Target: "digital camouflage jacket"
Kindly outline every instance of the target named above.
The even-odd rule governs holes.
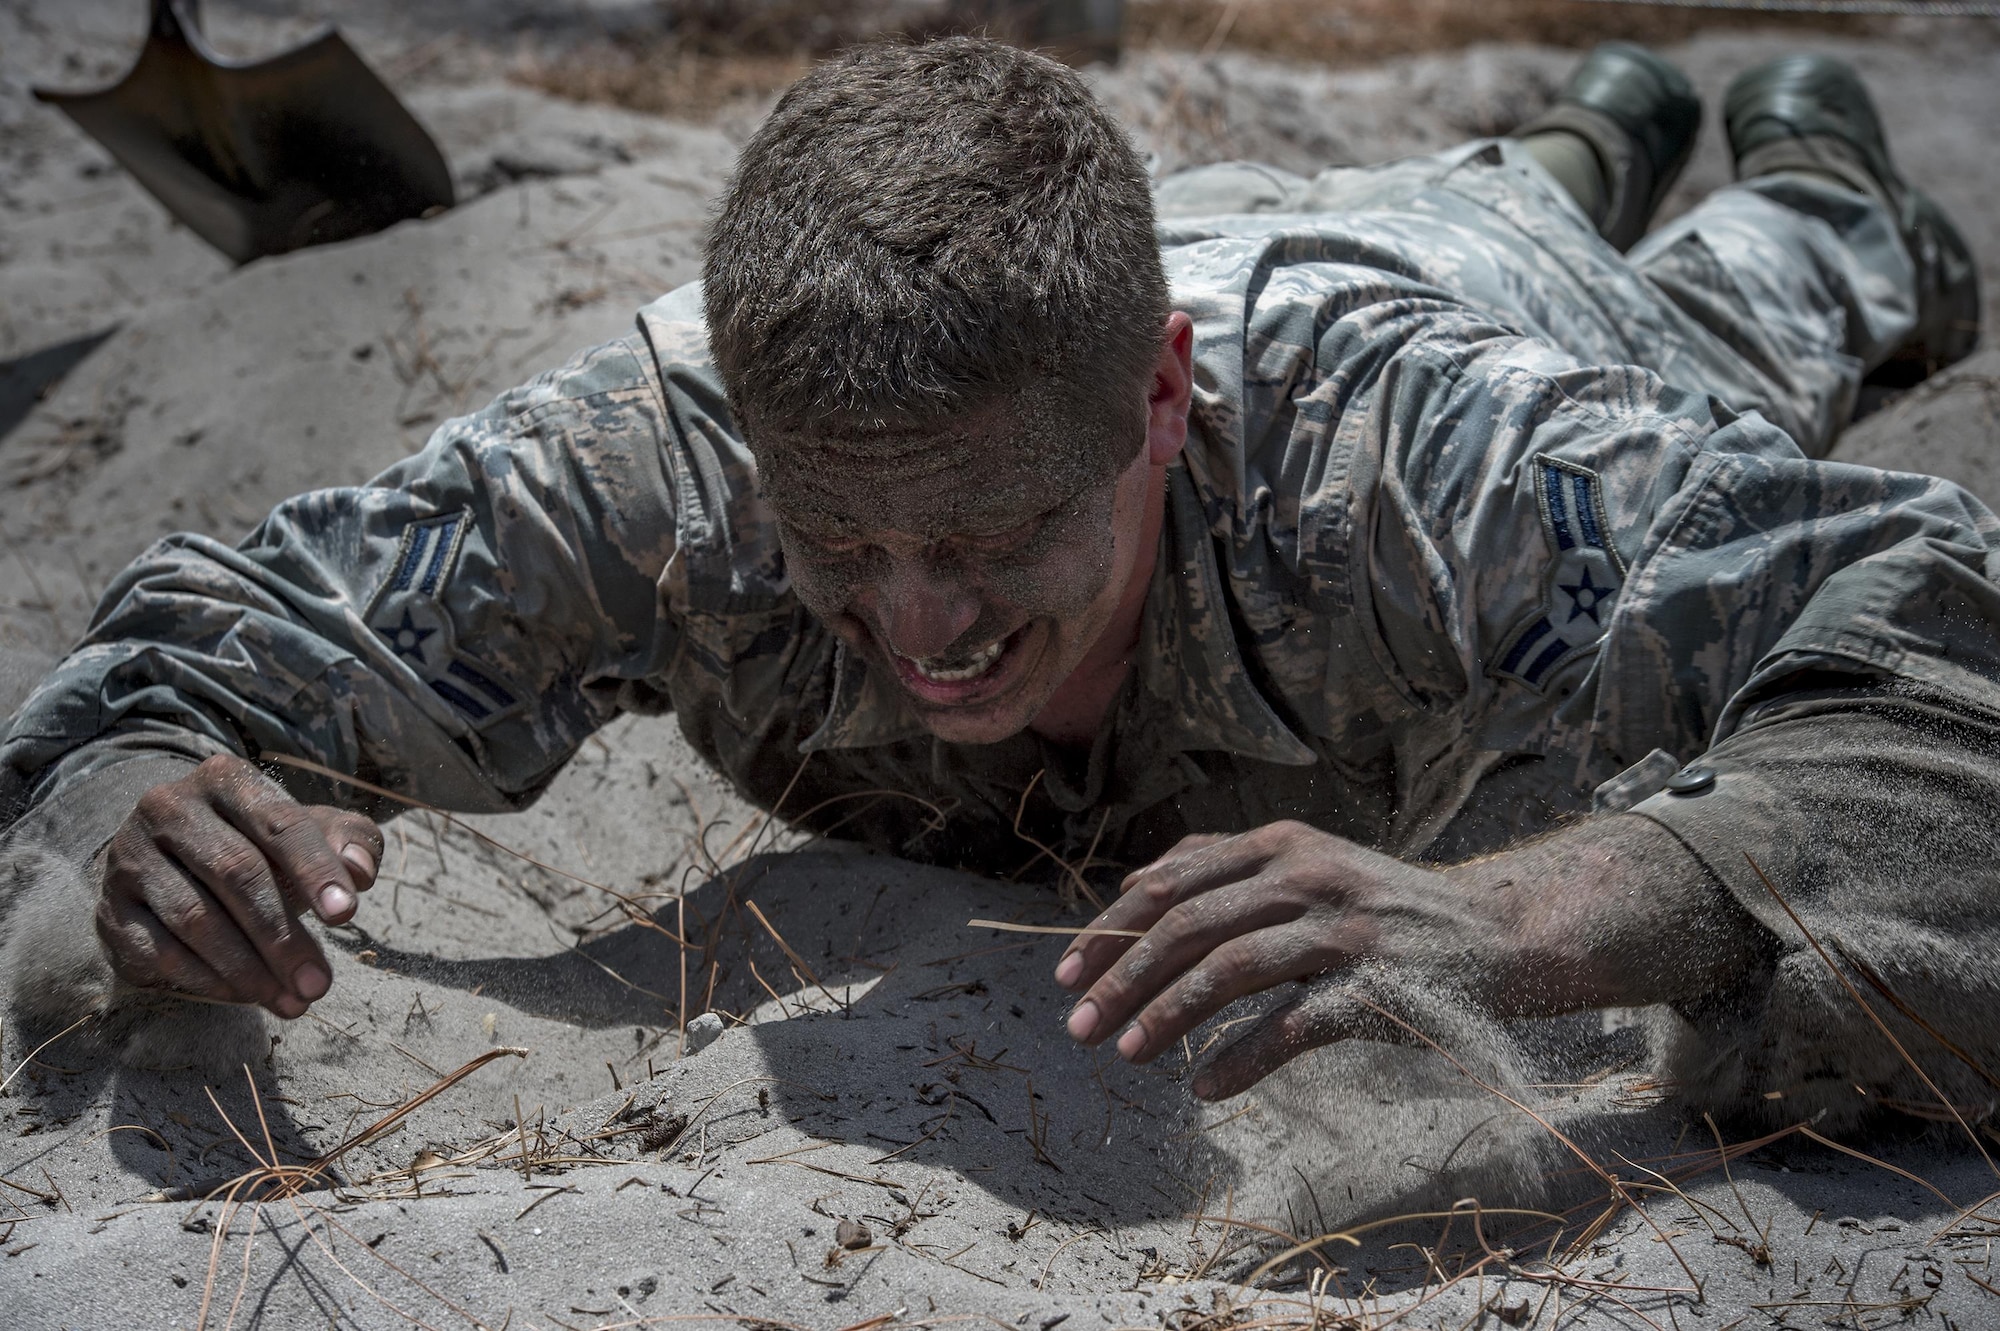
[[[2000,640],[1993,514],[1946,481],[1816,461],[1849,414],[1859,379],[1911,326],[1912,268],[1881,208],[1825,181],[1779,176],[1725,190],[1621,257],[1511,143],[1304,180],[1242,163],[1190,172],[1160,185],[1161,242],[1176,303],[1196,319],[1196,398],[1132,676],[1094,744],[1071,751],[1026,734],[986,747],[937,741],[793,599],[777,534],[706,354],[698,289],[682,288],[640,312],[638,329],[440,428],[425,448],[364,486],[313,492],[284,503],[238,547],[191,534],[160,541],[113,583],[85,639],[25,703],[0,746],[0,795],[37,839],[80,861],[95,854],[141,790],[213,752],[297,754],[446,807],[494,811],[528,804],[592,732],[623,711],[672,710],[693,746],[755,802],[912,857],[1010,873],[1037,854],[1019,832],[1071,854],[1137,865],[1186,835],[1294,818],[1403,856],[1448,859],[1489,851],[1584,811],[1634,808],[1672,828],[1773,934],[1773,971],[1703,1023],[1739,1055],[1722,1077],[1851,1083],[1868,1069],[1815,1070],[1828,1041],[1860,1038],[1827,1011],[1826,978],[1743,858],[1753,852],[1803,912],[1924,993],[1996,987],[2000,894],[1967,885],[1946,909],[1912,878],[1918,862],[1990,883]],[[352,803],[352,792],[285,774],[302,798]],[[1659,792],[1683,763],[1707,769],[1682,794]]]

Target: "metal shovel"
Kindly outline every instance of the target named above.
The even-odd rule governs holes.
[[[364,235],[454,204],[449,166],[430,135],[332,27],[299,46],[262,60],[232,62],[217,55],[201,34],[198,0],[153,0],[151,30],[137,61],[121,81],[100,92],[74,93],[34,88],[36,99],[57,106],[100,143],[181,222],[236,262]]]

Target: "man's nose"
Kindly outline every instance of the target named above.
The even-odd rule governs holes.
[[[920,561],[899,561],[897,566],[878,588],[878,617],[889,648],[906,658],[923,658],[939,655],[952,646],[979,619],[980,602],[962,582]]]

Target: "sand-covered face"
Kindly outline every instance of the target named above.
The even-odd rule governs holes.
[[[764,488],[776,512],[792,584],[805,606],[900,689],[928,728],[943,739],[966,743],[993,743],[1027,727],[1109,624],[1138,560],[1149,475],[1141,417],[1130,422],[1129,447],[1103,444],[1103,430],[1069,433],[1047,424],[1024,424],[1021,411],[996,407],[960,424],[911,429],[765,435],[757,450]]]

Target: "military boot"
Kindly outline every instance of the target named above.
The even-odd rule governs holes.
[[[1095,62],[1116,63],[1121,55],[1125,0],[948,0],[941,15],[946,30],[980,31],[996,39],[1043,52],[1078,67]]]
[[[1979,338],[1981,309],[1977,270],[1966,241],[1935,201],[1906,183],[1895,170],[1875,105],[1856,71],[1844,62],[1820,56],[1795,56],[1769,62],[1740,75],[1727,92],[1724,117],[1739,179],[1795,170],[1828,177],[1882,201],[1894,215],[1917,272],[1917,325],[1901,347],[1869,379],[1880,386],[1907,386],[1970,354]]]
[[[1035,7],[1033,42],[1037,47],[1044,48],[1072,65],[1082,66],[1093,62],[1116,63],[1121,53],[1125,0],[1041,0]]]
[[[1701,104],[1689,81],[1678,69],[1645,47],[1625,42],[1607,42],[1596,47],[1571,76],[1554,105],[1514,133],[1566,185],[1609,243],[1623,252],[1644,235],[1659,204],[1691,156],[1702,117]],[[1598,180],[1571,180],[1579,174],[1560,137],[1569,135],[1587,145],[1598,166]]]

